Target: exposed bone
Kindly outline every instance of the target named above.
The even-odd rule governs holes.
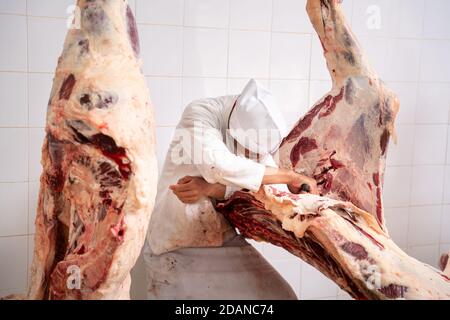
[[[356,299],[450,299],[450,279],[447,275],[410,257],[394,244],[387,232],[383,215],[382,188],[388,143],[394,132],[394,123],[399,104],[395,95],[387,88],[368,64],[356,39],[346,22],[338,0],[308,0],[307,10],[314,27],[322,42],[329,71],[333,81],[333,88],[297,124],[281,145],[277,155],[280,166],[302,172],[316,179],[322,196],[296,195],[281,192],[271,187],[265,187],[257,193],[237,192],[226,202],[219,204],[217,208],[247,237],[281,246],[318,269]]]

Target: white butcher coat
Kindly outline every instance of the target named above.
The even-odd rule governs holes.
[[[233,153],[233,143],[227,132],[228,118],[238,96],[227,96],[218,98],[195,101],[186,107],[168,151],[160,179],[155,206],[150,223],[144,253],[147,271],[149,299],[296,299],[294,292],[287,283],[267,261],[231,227],[224,217],[216,212],[210,199],[203,199],[194,205],[183,204],[168,187],[184,176],[200,176],[210,183],[219,183],[227,186],[226,196],[239,189],[247,189],[256,191],[260,188],[266,165],[274,165],[272,158],[268,157],[259,163]]]

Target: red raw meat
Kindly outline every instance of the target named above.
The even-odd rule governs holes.
[[[59,60],[48,109],[45,141],[42,150],[42,162],[43,168],[36,221],[35,249],[28,295],[28,299],[129,299],[130,277],[129,273],[141,251],[154,201],[156,190],[157,171],[155,152],[154,120],[145,79],[140,71],[139,46],[136,24],[132,13],[126,1],[80,0],[77,4],[81,11],[81,29],[69,30],[62,55]]]
[[[292,169],[316,179],[321,196],[309,195],[294,195],[265,186],[257,194],[243,191],[235,193],[228,201],[217,204],[217,209],[247,237],[281,246],[318,269],[356,299],[450,299],[450,281],[447,275],[408,256],[390,239],[384,223],[382,193],[386,154],[389,142],[394,133],[394,124],[399,105],[397,98],[378,77],[365,59],[358,43],[346,22],[338,0],[308,0],[307,11],[323,45],[326,60],[334,86],[296,125],[283,142],[276,155],[281,167]]]

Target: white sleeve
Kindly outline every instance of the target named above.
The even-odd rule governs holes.
[[[229,199],[234,193],[243,189],[243,188],[238,187],[233,185],[227,185],[226,188],[224,197],[225,199]],[[272,156],[268,155],[267,156],[262,159],[261,159],[259,163],[263,164],[266,167],[271,167],[276,168],[278,167],[274,160]]]
[[[220,131],[197,120],[195,127],[188,128],[193,144],[190,150],[185,150],[188,154],[192,154],[191,160],[192,160],[202,176],[208,183],[219,183],[226,186],[231,186],[243,189],[248,189],[252,191],[258,191],[261,185],[266,169],[265,165],[256,162],[241,156],[237,156],[229,150],[224,142]]]
[[[235,186],[226,186],[224,198],[226,200],[230,198],[235,192],[242,190],[243,189]]]
[[[217,130],[213,129],[201,138],[203,149],[203,163],[196,166],[207,182],[212,183],[219,183],[227,186],[231,186],[248,189],[252,191],[258,191],[261,185],[265,173],[266,167],[261,164],[241,156],[234,155],[227,147],[223,140],[221,133]]]

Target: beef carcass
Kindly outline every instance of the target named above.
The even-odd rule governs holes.
[[[125,0],[78,0],[80,28],[69,30],[57,68],[47,114],[46,136],[42,150],[42,163],[43,167],[36,221],[35,249],[28,295],[28,299],[129,299],[130,272],[139,254],[144,241],[156,191],[157,169],[155,150],[154,118],[145,79],[141,72],[138,35],[133,13]]]
[[[358,43],[347,24],[338,0],[308,0],[307,11],[322,43],[326,60],[333,82],[333,89],[313,107],[296,125],[282,143],[277,153],[277,159],[281,167],[296,170],[316,179],[322,196],[298,195],[282,192],[272,187],[264,187],[257,193],[241,191],[234,194],[228,201],[218,204],[217,210],[222,213],[247,237],[281,246],[312,265],[334,281],[356,299],[450,299],[450,280],[447,275],[408,256],[390,239],[384,223],[382,199],[382,191],[386,154],[390,138],[394,135],[394,124],[399,104],[397,98],[381,81],[365,59]]]
[[[292,168],[316,179],[321,194],[336,199],[348,201],[372,214],[384,229],[384,224],[382,200],[382,188],[387,148],[390,138],[394,132],[394,123],[399,105],[397,98],[382,82],[366,61],[358,43],[345,21],[340,8],[336,1],[308,1],[309,15],[322,43],[327,64],[333,83],[333,89],[313,107],[284,140],[277,154],[281,167]]]

